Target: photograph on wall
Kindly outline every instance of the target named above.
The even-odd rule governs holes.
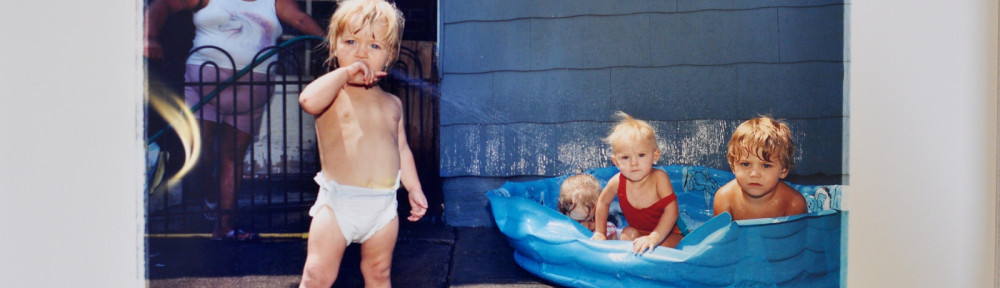
[[[487,209],[445,209],[445,218],[459,225],[498,225],[514,247],[517,264],[536,275],[567,286],[617,286],[631,284],[658,286],[750,286],[755,285],[838,286],[844,274],[846,219],[839,205],[847,178],[847,96],[845,90],[849,60],[845,48],[847,6],[843,1],[769,2],[672,1],[622,4],[593,1],[570,7],[556,3],[444,1],[441,12],[441,165],[446,205]],[[619,110],[655,129],[656,167],[666,172],[679,207],[662,221],[673,221],[683,237],[676,249],[657,249],[641,258],[631,257],[633,245],[624,241],[596,244],[588,238],[629,222],[629,208],[645,207],[654,201],[624,206],[621,184],[618,173],[623,166],[614,136]],[[747,219],[788,214],[756,214],[729,207],[729,220],[716,217],[721,200],[716,192],[739,179],[737,168],[749,164],[727,157],[733,145],[761,156],[790,159],[774,162],[789,170],[778,176],[800,194],[795,204],[804,215]],[[570,175],[582,172],[596,177],[602,188],[595,214],[572,219],[597,222],[578,226],[562,213],[561,185]],[[765,115],[785,123],[789,134],[754,142],[733,135],[751,135],[739,127],[745,122]],[[778,149],[789,145],[771,142],[777,138],[792,139],[792,151]],[[491,35],[492,41],[469,41],[475,35]],[[618,195],[613,203],[602,203],[605,193]],[[488,199],[469,196],[488,189]],[[645,224],[648,231],[657,227],[655,222]],[[662,191],[655,199],[669,198]]]
[[[412,206],[405,187],[395,194],[399,226],[391,273],[393,286],[440,287],[457,284],[526,283],[577,287],[790,285],[795,286],[842,286],[846,275],[847,213],[840,205],[849,178],[847,84],[850,59],[847,49],[849,4],[842,1],[644,1],[621,3],[601,1],[392,1],[405,19],[397,56],[375,85],[400,100],[402,128],[428,208],[422,220],[407,222]],[[199,1],[189,7],[170,6],[171,0],[147,0],[145,8],[147,190],[145,194],[146,274],[152,286],[175,286],[183,279],[211,286],[226,278],[244,284],[297,285],[304,270],[312,209],[321,191],[322,162],[316,116],[302,107],[299,97],[307,86],[338,67],[326,41],[338,0]],[[363,286],[360,245],[352,244],[346,250],[336,285]],[[567,186],[584,177],[588,197],[568,197]],[[292,21],[290,15],[305,15],[307,21]],[[426,274],[428,279],[412,280],[413,274]]]

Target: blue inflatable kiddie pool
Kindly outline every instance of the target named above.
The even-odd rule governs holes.
[[[501,187],[487,192],[496,225],[514,247],[514,260],[529,272],[560,285],[578,287],[841,287],[845,269],[842,228],[846,213],[840,211],[841,185],[818,186],[789,184],[804,195],[809,207],[809,213],[787,217],[732,221],[728,213],[712,218],[712,203],[715,191],[735,177],[730,172],[699,166],[656,166],[668,173],[678,198],[680,215],[677,225],[686,235],[676,249],[660,247],[641,255],[633,255],[630,242],[617,240],[601,241],[590,240],[591,231],[556,210],[560,185],[569,175],[528,182],[507,182]],[[602,186],[619,171],[614,166],[586,171],[600,180]],[[612,203],[612,214],[616,213],[617,203]]]

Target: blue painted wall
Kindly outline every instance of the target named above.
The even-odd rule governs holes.
[[[744,120],[764,113],[788,121],[796,139],[796,166],[789,177],[825,184],[846,184],[845,149],[847,120],[845,82],[849,59],[844,51],[846,5],[841,1],[494,1],[440,0],[439,45],[441,71],[440,144],[446,222],[456,226],[492,226],[484,192],[502,185],[504,181],[562,175],[578,170],[609,166],[609,148],[602,141],[614,123],[613,112],[620,110],[655,126],[663,154],[659,164],[700,165],[729,170],[725,157],[728,140],[736,126]]]

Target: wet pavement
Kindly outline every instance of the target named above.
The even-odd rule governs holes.
[[[393,287],[554,287],[555,285],[529,273],[518,266],[513,259],[513,249],[496,227],[454,227],[426,222],[411,223],[403,221],[400,226],[399,236],[394,255],[391,275]],[[214,241],[201,237],[149,237],[147,247],[147,278],[149,287],[297,287],[305,260],[307,243],[305,239],[268,237],[249,242],[228,242]],[[360,245],[352,244],[345,253],[337,280],[333,287],[364,287],[360,270]]]

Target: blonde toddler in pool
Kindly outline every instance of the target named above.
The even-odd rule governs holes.
[[[633,241],[633,253],[639,254],[652,250],[657,246],[675,247],[682,237],[675,224],[679,216],[678,204],[669,177],[665,171],[652,167],[662,154],[657,143],[654,129],[647,122],[635,119],[621,111],[615,114],[620,120],[606,139],[613,151],[612,161],[621,171],[610,179],[598,199],[595,217],[595,223],[602,223],[607,221],[610,205],[617,195],[620,206],[628,224],[621,232],[620,239]],[[604,227],[598,224],[591,239],[606,240],[606,232]]]

